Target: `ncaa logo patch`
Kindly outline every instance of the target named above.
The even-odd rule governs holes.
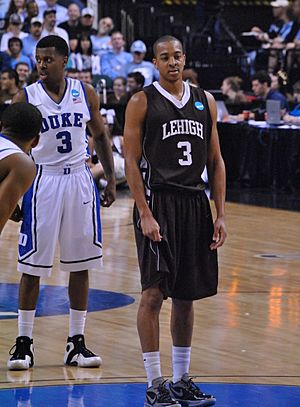
[[[195,104],[194,103],[196,109],[201,111],[204,110],[204,106],[200,101],[196,101]]]
[[[79,91],[75,90],[77,89],[72,89],[71,91],[71,95],[75,98],[79,97],[80,94]]]

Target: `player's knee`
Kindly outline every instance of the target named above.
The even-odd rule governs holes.
[[[150,288],[143,291],[141,300],[140,305],[141,307],[145,307],[149,309],[150,311],[154,312],[158,312],[160,309],[162,304],[163,298],[163,296],[160,290],[155,288]]]

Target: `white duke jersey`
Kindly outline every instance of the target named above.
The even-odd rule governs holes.
[[[4,159],[5,158],[10,155],[17,153],[24,153],[18,146],[8,139],[2,134],[0,132],[0,160]]]
[[[47,93],[41,81],[35,83],[24,88],[27,101],[37,107],[41,112],[43,119],[42,128],[40,134],[40,140],[37,146],[31,152],[36,164],[47,165],[73,165],[86,160],[87,154],[86,123],[91,119],[91,116],[83,83],[78,80],[70,78],[65,78],[66,84],[65,92],[60,103],[56,103]]]

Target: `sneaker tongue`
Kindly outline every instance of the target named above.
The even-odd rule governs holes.
[[[189,377],[188,373],[184,373],[186,374],[183,374],[181,380],[185,382],[188,382],[189,381]]]
[[[164,380],[163,377],[159,377],[155,379],[152,381],[152,387],[157,388],[158,388],[160,384],[162,384]]]

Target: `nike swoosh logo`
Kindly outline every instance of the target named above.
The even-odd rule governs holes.
[[[156,395],[154,395],[154,398],[151,398],[151,396],[147,394],[147,401],[152,405],[154,405],[155,401],[156,403],[157,397]]]
[[[83,205],[85,205],[91,202],[91,200],[83,202]]]
[[[182,388],[180,391],[177,391],[173,389],[172,390],[173,395],[177,398],[178,396],[178,398],[182,398],[183,396],[183,392]]]

